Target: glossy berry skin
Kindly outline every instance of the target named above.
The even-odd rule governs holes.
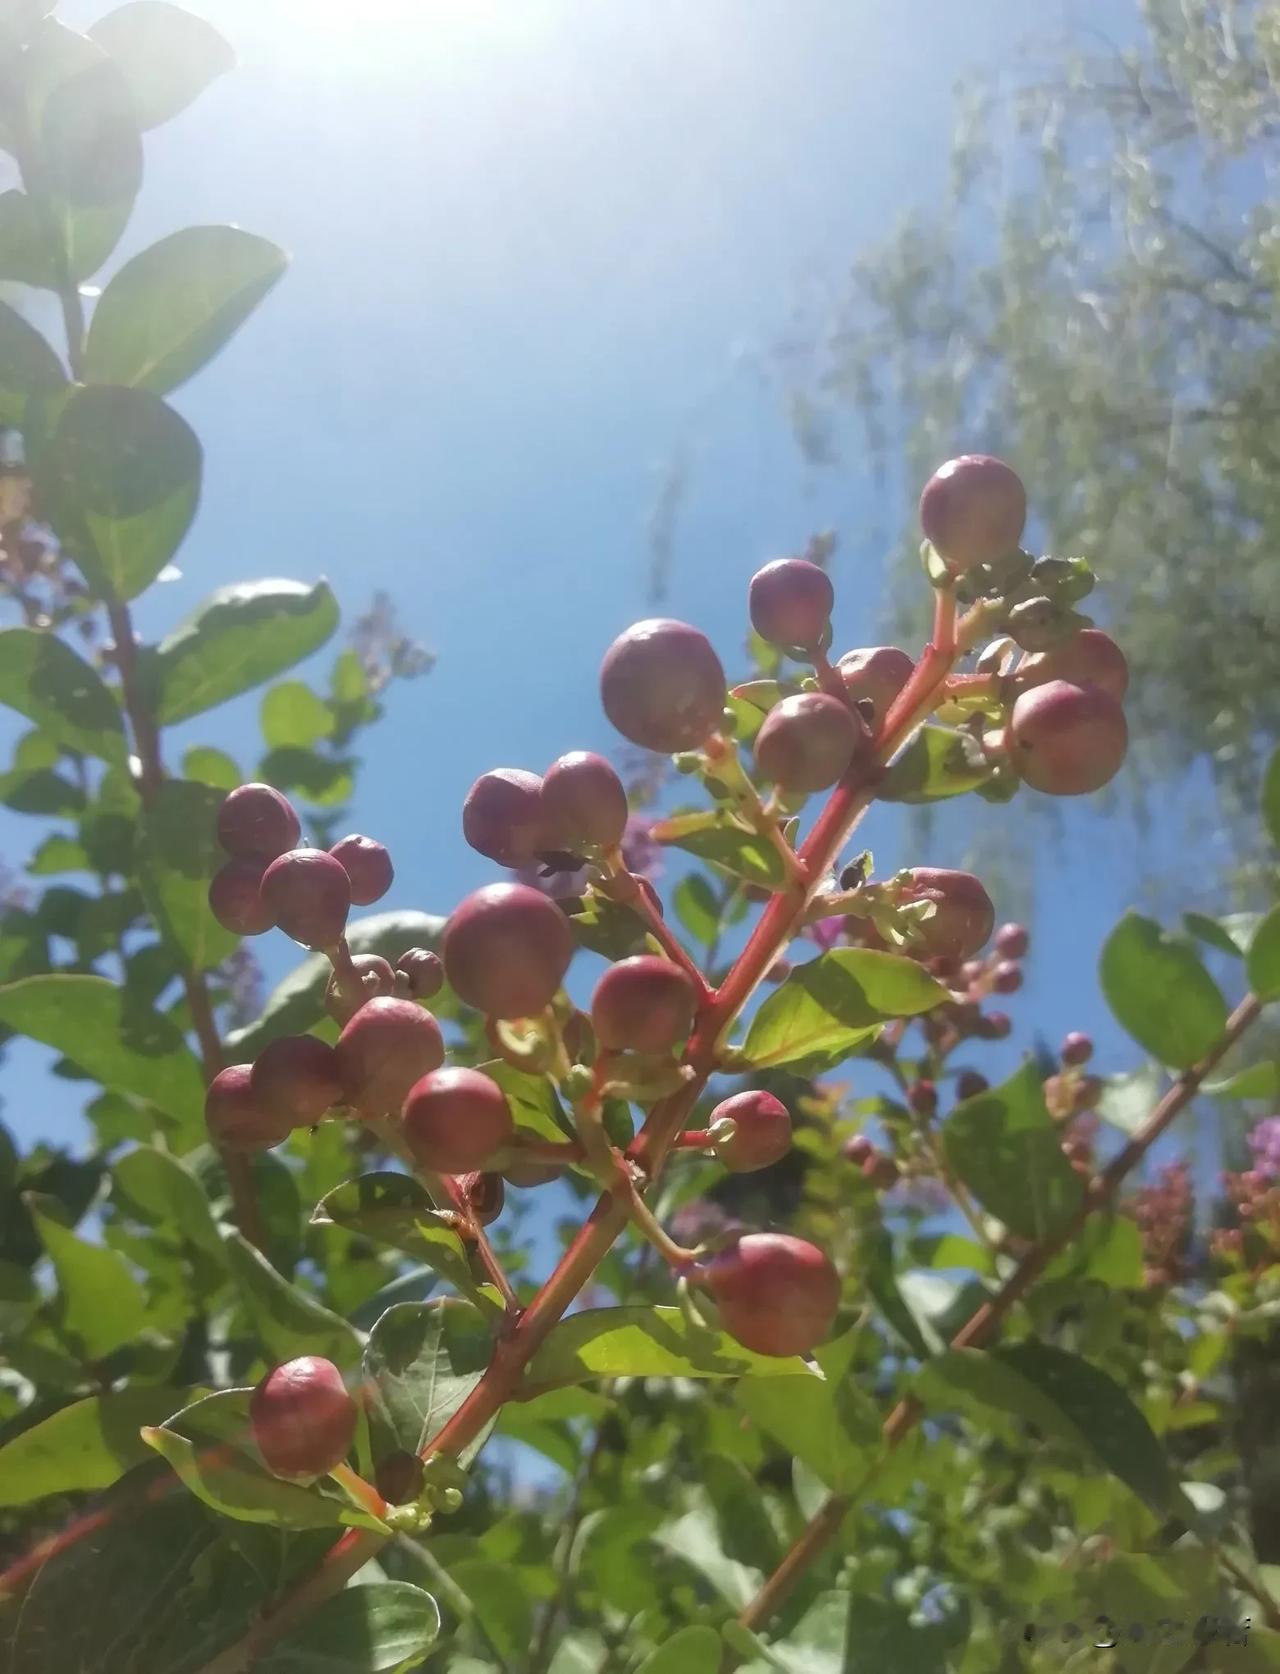
[[[507,1098],[496,1083],[479,1071],[464,1067],[439,1068],[415,1081],[405,1097],[402,1112],[404,1138],[420,1166],[439,1173],[462,1174],[478,1170],[513,1134],[513,1122]]]
[[[269,785],[255,783],[240,786],[228,793],[221,806],[217,818],[217,836],[222,847],[233,856],[257,858],[268,862],[298,845],[301,834],[299,818],[288,799]]]
[[[462,815],[463,837],[474,850],[503,866],[515,868],[530,864],[538,853],[554,846],[545,837],[541,795],[543,782],[537,775],[518,768],[497,768],[478,777],[464,800]]]
[[[444,1043],[435,1018],[414,1001],[393,997],[377,997],[361,1008],[343,1028],[337,1046],[338,1066],[346,1101],[363,1115],[376,1116],[399,1110],[408,1092],[419,1079],[444,1063]]]
[[[757,633],[766,641],[781,648],[817,649],[827,634],[834,601],[834,589],[826,572],[808,560],[800,558],[782,558],[767,564],[752,577],[748,591],[750,619]]]
[[[457,1177],[457,1185],[477,1223],[482,1227],[490,1224],[498,1218],[504,1206],[505,1196],[504,1180],[501,1174],[490,1172],[468,1172]]]
[[[994,907],[982,883],[971,873],[939,868],[914,868],[899,899],[906,902],[929,900],[936,906],[933,916],[918,925],[919,940],[909,951],[964,960],[976,953],[990,938],[994,922]]]
[[[871,735],[864,721],[836,698],[817,692],[797,694],[784,699],[768,712],[755,741],[755,761],[762,775],[786,793],[807,794],[831,788],[855,760],[869,755]]]
[[[542,782],[542,807],[553,847],[578,854],[585,845],[608,849],[621,843],[629,813],[626,791],[617,773],[605,758],[592,752],[576,751],[560,756],[549,768]]]
[[[447,920],[441,947],[446,974],[452,987],[461,1000],[490,1016],[503,1020],[538,1015],[557,993],[571,960],[575,945],[568,920],[555,903],[529,886],[511,883],[487,885],[466,898]]]
[[[663,754],[698,748],[719,726],[726,700],[726,686],[722,665],[708,639],[694,627],[669,619],[648,619],[625,630],[608,648],[601,666],[601,695],[606,716],[618,731],[631,742]]]
[[[598,982],[592,1000],[591,1019],[599,1045],[608,1051],[665,1052],[689,1034],[698,998],[690,977],[671,961],[652,955],[640,955],[622,960],[606,970]]]
[[[380,995],[393,995],[396,988],[396,975],[388,961],[378,955],[356,955],[351,958],[355,981],[345,971],[341,977],[336,971],[331,974],[326,987],[324,1002],[326,1013],[342,1026],[368,1001]]]
[[[881,646],[853,650],[840,657],[837,669],[848,695],[853,702],[870,702],[876,724],[881,722],[894,700],[904,688],[914,671],[914,662],[907,653],[895,647]]]
[[[1129,682],[1128,663],[1121,649],[1109,635],[1097,628],[1085,628],[1059,646],[1025,659],[1019,667],[1015,678],[1018,689],[1028,689],[1051,680],[1064,680],[1073,685],[1099,687],[1118,702],[1125,696]]]
[[[206,1091],[205,1116],[210,1138],[228,1152],[247,1153],[270,1148],[283,1142],[293,1126],[288,1117],[264,1105],[251,1088],[251,1064],[228,1066],[216,1076]]]
[[[986,1077],[973,1070],[962,1070],[956,1079],[956,1098],[961,1101],[975,1096],[989,1089],[990,1083]]]
[[[259,858],[247,856],[231,859],[216,872],[209,885],[208,902],[212,915],[222,927],[239,936],[258,935],[273,927],[274,919],[261,894],[261,885],[267,862]]]
[[[351,904],[363,906],[373,904],[387,893],[394,878],[394,869],[389,852],[380,842],[358,834],[350,834],[332,846],[328,853],[338,860],[348,874]]]
[[[280,1477],[310,1479],[325,1474],[344,1460],[353,1442],[358,1416],[356,1403],[347,1390],[338,1368],[326,1359],[306,1355],[276,1368],[257,1385],[251,1398],[249,1412],[252,1437],[269,1471]]]
[[[869,1156],[873,1155],[875,1149],[871,1141],[865,1135],[854,1135],[845,1144],[843,1148],[843,1154],[845,1158],[856,1166],[860,1168]]]
[[[1025,927],[1016,923],[1009,923],[1000,927],[995,934],[994,943],[997,952],[1005,959],[1022,959],[1029,950],[1029,935]]]
[[[402,975],[410,993],[416,999],[423,1000],[433,998],[443,986],[445,977],[443,962],[435,952],[420,948],[408,949],[396,962],[396,971]]]
[[[926,538],[953,569],[961,572],[980,564],[997,562],[1016,551],[1025,525],[1027,505],[1024,485],[1009,465],[991,456],[964,454],[943,464],[928,481],[920,499],[920,522]]]
[[[1118,772],[1127,752],[1128,732],[1124,713],[1118,702],[1097,686],[1078,687],[1057,679],[1035,687],[1019,696],[1013,707],[1009,729],[1010,756],[1021,778],[1033,788],[1047,794],[1064,796],[1090,794],[1106,785]]]
[[[1020,989],[1023,984],[1023,975],[1021,967],[1015,960],[1003,960],[997,964],[992,977],[992,987],[995,992],[1003,994],[1010,994]]]
[[[1012,1019],[1005,1012],[993,1011],[980,1016],[975,1032],[982,1038],[992,1040],[1007,1039],[1012,1030]]]
[[[334,948],[344,933],[351,900],[350,881],[343,865],[322,849],[294,849],[271,861],[260,885],[263,899],[280,928],[297,942],[316,951]]]
[[[1061,1046],[1060,1055],[1063,1065],[1080,1066],[1088,1062],[1093,1055],[1094,1045],[1090,1036],[1080,1031],[1073,1031],[1066,1036]]]
[[[788,1110],[776,1097],[765,1091],[749,1090],[734,1095],[720,1102],[711,1113],[707,1127],[727,1118],[735,1123],[735,1132],[731,1138],[714,1142],[714,1150],[719,1161],[732,1173],[747,1173],[770,1167],[790,1152],[792,1141],[792,1123]]]
[[[291,1126],[307,1126],[318,1122],[332,1106],[343,1101],[344,1093],[337,1052],[334,1047],[314,1036],[305,1035],[279,1038],[268,1043],[255,1061],[250,1078],[250,1088],[265,1107],[289,1119]]]
[[[808,1353],[828,1336],[834,1320],[840,1297],[840,1280],[827,1255],[805,1241],[785,1234],[759,1233],[745,1235],[739,1242],[715,1255],[702,1270],[701,1279],[717,1304],[725,1329],[737,1342],[759,1354],[782,1357]]]

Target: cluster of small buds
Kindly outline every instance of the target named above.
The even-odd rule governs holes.
[[[1121,1200],[1120,1209],[1137,1223],[1142,1241],[1145,1282],[1150,1286],[1177,1284],[1187,1276],[1194,1211],[1194,1198],[1190,1168],[1184,1160],[1162,1166],[1153,1183],[1139,1187]]]
[[[1246,1260],[1253,1245],[1258,1259],[1273,1260],[1280,1254],[1280,1115],[1260,1120],[1246,1137],[1254,1159],[1252,1168],[1238,1172],[1223,1172],[1222,1184],[1228,1210],[1237,1224],[1216,1229],[1211,1236],[1211,1249],[1215,1255],[1228,1260]]]

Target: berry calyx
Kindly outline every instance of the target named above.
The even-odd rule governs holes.
[[[776,1097],[765,1091],[749,1090],[731,1096],[715,1106],[708,1121],[708,1130],[712,1136],[712,1147],[719,1161],[732,1173],[748,1173],[769,1167],[789,1153],[792,1143],[792,1125],[789,1111]],[[722,1140],[714,1137],[717,1123],[732,1121],[733,1132]]]
[[[377,1116],[399,1110],[412,1085],[444,1062],[444,1043],[436,1019],[414,1001],[380,995],[361,1007],[344,1027],[336,1045],[338,1064],[345,1100],[364,1116]]]
[[[228,1151],[246,1153],[270,1148],[283,1142],[293,1127],[288,1117],[264,1104],[253,1091],[250,1082],[252,1065],[242,1064],[224,1068],[213,1080],[206,1091],[205,1108],[206,1125],[213,1142]]]
[[[219,809],[216,828],[219,843],[230,854],[237,857],[254,857],[268,862],[298,845],[301,834],[300,820],[288,799],[268,784],[254,783],[240,786],[228,793]]]
[[[985,455],[962,455],[943,464],[928,481],[922,493],[919,507],[922,530],[940,556],[955,570],[962,572],[980,564],[998,562],[1016,551],[1025,525],[1027,506],[1025,489],[1018,475],[1004,461]]]
[[[1093,1057],[1094,1043],[1089,1035],[1080,1031],[1072,1031],[1065,1037],[1060,1050],[1060,1057],[1063,1065],[1078,1066],[1085,1064]]]
[[[1001,960],[996,966],[992,976],[992,988],[996,993],[1009,994],[1021,989],[1023,982],[1022,966],[1014,960]]]
[[[494,1081],[479,1071],[462,1066],[433,1070],[413,1083],[403,1102],[402,1116],[405,1139],[420,1166],[440,1173],[461,1174],[479,1170],[489,1157],[510,1139],[514,1125],[506,1096]]]
[[[212,915],[222,927],[239,936],[259,935],[274,926],[274,919],[261,894],[261,885],[267,862],[257,857],[243,856],[230,860],[213,875],[208,890],[208,902]]]
[[[933,915],[917,923],[917,941],[908,951],[918,956],[941,956],[964,960],[976,953],[990,938],[994,922],[994,907],[980,880],[970,873],[942,868],[912,868],[898,898],[900,902],[930,901],[935,905]]]
[[[344,1091],[337,1052],[334,1047],[314,1036],[304,1035],[277,1038],[265,1046],[253,1066],[250,1081],[251,1090],[264,1106],[288,1120],[291,1126],[309,1126],[319,1121],[332,1106],[342,1101]]]
[[[541,795],[543,782],[536,774],[517,768],[496,768],[478,777],[463,802],[462,821],[464,839],[474,850],[504,866],[516,868],[530,864],[538,853],[553,846],[545,838]]]
[[[1055,679],[1021,694],[1014,703],[1009,729],[1011,757],[1018,773],[1032,788],[1051,795],[1083,795],[1103,788],[1118,772],[1127,752],[1128,730],[1123,710],[1115,698],[1097,686],[1077,686]]]
[[[415,999],[424,1000],[434,997],[443,986],[445,977],[443,962],[435,952],[420,948],[411,948],[401,955],[396,964],[396,970],[404,979],[409,992]]]
[[[783,649],[794,648],[812,651],[820,647],[827,635],[834,602],[834,590],[828,574],[817,565],[803,558],[783,558],[768,563],[753,576],[749,585],[749,613],[753,627],[764,640]]]
[[[834,1321],[840,1297],[840,1279],[828,1257],[813,1245],[787,1234],[760,1233],[743,1236],[736,1244],[716,1254],[696,1276],[696,1282],[704,1284],[716,1302],[726,1331],[745,1347],[759,1354],[781,1357],[806,1354],[826,1338]]]
[[[321,849],[294,849],[270,861],[261,883],[262,899],[281,929],[299,943],[316,951],[334,948],[344,933],[351,900],[350,881],[342,863]]]
[[[768,712],[755,741],[755,761],[762,775],[787,793],[807,794],[831,788],[855,760],[870,754],[871,734],[862,718],[836,698],[824,693],[798,693],[782,700]]]
[[[396,976],[388,961],[378,955],[355,955],[350,958],[351,970],[333,970],[325,989],[324,1005],[327,1014],[340,1025],[345,1024],[369,1000],[378,996],[395,994]]]
[[[851,650],[839,659],[837,669],[851,702],[870,703],[874,722],[878,724],[914,673],[915,664],[907,653],[895,647],[880,646]]]
[[[726,685],[722,665],[708,639],[694,627],[669,619],[648,619],[626,629],[609,647],[601,666],[601,696],[606,715],[615,728],[631,742],[663,754],[698,748],[718,728],[726,700]]]
[[[994,939],[994,945],[997,952],[1006,959],[1022,959],[1029,951],[1029,935],[1025,927],[1017,923],[1009,923],[1000,927],[996,932]]]
[[[616,771],[605,758],[592,752],[576,751],[561,755],[549,768],[542,782],[542,809],[554,847],[578,854],[585,845],[609,849],[621,843],[629,813],[626,791]]]
[[[591,1017],[597,1040],[608,1051],[665,1052],[688,1035],[696,1009],[697,995],[693,982],[680,967],[656,955],[640,955],[622,960],[608,969],[598,981],[592,1000]]]
[[[569,921],[555,903],[530,886],[512,883],[487,885],[466,898],[448,919],[442,939],[443,962],[450,985],[463,1001],[491,1017],[506,1020],[537,1015],[551,1001],[561,984],[575,949]]]
[[[491,1172],[468,1172],[457,1177],[458,1188],[476,1222],[482,1227],[490,1224],[498,1218],[504,1205],[505,1191],[503,1175]]]
[[[1076,686],[1097,686],[1118,702],[1125,696],[1129,682],[1128,664],[1123,652],[1110,636],[1097,628],[1084,628],[1061,644],[1024,660],[1018,668],[1015,678],[1019,690],[1028,689],[1051,680],[1064,680]]]
[[[357,834],[350,834],[337,842],[327,852],[343,866],[349,878],[351,904],[363,906],[373,904],[387,893],[394,878],[394,868],[387,848],[376,840]]]
[[[306,1355],[273,1369],[254,1389],[249,1408],[252,1438],[268,1469],[279,1477],[308,1480],[327,1473],[344,1460],[353,1442],[358,1416],[357,1407],[336,1366],[327,1359]]]

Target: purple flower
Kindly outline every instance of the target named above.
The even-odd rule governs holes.
[[[1280,1178],[1280,1115],[1260,1120],[1246,1138],[1253,1155],[1256,1172],[1269,1178]]]
[[[621,846],[624,863],[630,873],[652,879],[662,873],[661,846],[652,836],[653,827],[657,822],[649,816],[633,814],[628,820],[624,833]]]
[[[847,920],[843,917],[830,917],[818,921],[806,927],[805,933],[818,947],[823,952],[830,950],[842,940],[847,927]]]

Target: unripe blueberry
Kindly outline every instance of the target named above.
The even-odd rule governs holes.
[[[342,1026],[369,1000],[378,996],[394,994],[396,985],[395,973],[386,959],[376,955],[355,955],[350,959],[355,975],[354,980],[347,972],[332,971],[326,986],[324,1001],[326,1013]]]
[[[837,668],[850,699],[856,702],[871,702],[876,723],[881,721],[894,700],[904,688],[914,671],[914,663],[907,653],[895,647],[881,646],[853,650],[840,657]]]
[[[268,1469],[279,1477],[311,1479],[326,1473],[344,1460],[353,1442],[358,1416],[357,1407],[336,1366],[326,1359],[306,1355],[276,1368],[257,1385],[251,1398],[249,1411],[252,1437]]]
[[[935,907],[933,915],[917,924],[917,939],[910,951],[918,955],[943,956],[964,960],[976,953],[989,940],[994,922],[994,907],[982,883],[971,873],[940,868],[913,868],[899,898],[901,902],[932,901]]]
[[[351,900],[349,876],[342,864],[322,849],[293,849],[272,861],[264,874],[261,887],[263,899],[279,927],[304,946],[320,951],[334,947],[343,935]]]
[[[752,1172],[774,1165],[791,1150],[792,1126],[789,1111],[776,1097],[765,1091],[750,1090],[738,1093],[720,1102],[711,1113],[708,1123],[710,1129],[721,1120],[731,1120],[736,1127],[732,1137],[714,1142],[715,1156],[732,1173]]]
[[[807,794],[832,787],[854,761],[870,754],[871,733],[863,719],[832,695],[812,691],[788,696],[769,711],[755,739],[755,761],[762,775],[786,792]]]
[[[957,1078],[956,1087],[957,1099],[962,1101],[975,1096],[989,1089],[990,1084],[987,1078],[979,1073],[970,1069],[961,1070]]]
[[[401,955],[396,964],[396,970],[404,976],[410,994],[416,999],[423,1000],[433,998],[443,986],[445,976],[443,962],[435,952],[420,948],[411,948]]]
[[[593,994],[591,1018],[599,1044],[608,1051],[664,1052],[686,1037],[692,1025],[698,997],[689,975],[671,961],[654,955],[640,955],[619,961],[602,974]]]
[[[424,1462],[419,1456],[406,1450],[400,1450],[389,1454],[376,1464],[374,1480],[376,1488],[386,1502],[392,1505],[411,1505],[420,1498],[424,1483]]]
[[[1005,959],[1022,959],[1029,950],[1029,934],[1023,925],[1009,922],[998,929],[994,938],[995,949]]]
[[[1052,680],[1063,680],[1073,685],[1099,687],[1118,702],[1125,696],[1129,681],[1127,660],[1117,643],[1103,631],[1095,628],[1085,628],[1052,649],[1027,658],[1017,669],[1016,680],[1019,689],[1028,689]]]
[[[254,783],[240,786],[228,793],[220,807],[217,819],[217,834],[219,842],[228,853],[238,857],[250,856],[269,861],[297,846],[301,833],[299,818],[288,799],[269,785]]]
[[[267,862],[257,857],[245,856],[231,859],[214,874],[208,889],[208,903],[213,917],[226,929],[239,936],[250,936],[260,934],[273,927],[274,921],[270,910],[262,898],[261,885]]]
[[[749,585],[749,612],[753,627],[762,638],[775,646],[810,650],[819,647],[827,632],[834,601],[833,585],[825,571],[808,560],[800,558],[784,558],[768,563],[753,576]]]
[[[375,840],[358,834],[350,834],[332,846],[328,852],[343,866],[349,877],[351,903],[362,906],[369,905],[381,899],[388,892],[394,877],[394,869],[388,850]]]
[[[1012,1030],[1012,1020],[1005,1012],[993,1011],[982,1015],[977,1021],[976,1032],[982,1039],[997,1040],[1008,1038]]]
[[[1062,1063],[1066,1065],[1079,1066],[1088,1062],[1093,1055],[1094,1045],[1089,1035],[1079,1031],[1072,1031],[1064,1039],[1060,1053]]]
[[[438,1172],[462,1175],[479,1169],[491,1155],[510,1139],[514,1127],[508,1100],[496,1083],[478,1070],[464,1067],[437,1069],[415,1081],[404,1100],[402,1114],[405,1139],[420,1166]]]
[[[943,464],[928,481],[920,499],[921,526],[927,539],[953,569],[963,571],[983,563],[994,563],[1008,556],[1017,548],[1025,525],[1027,505],[1025,490],[1019,476],[1003,461],[990,456],[964,454]]]
[[[1013,960],[1002,960],[996,965],[992,979],[993,990],[1002,994],[1013,993],[1020,989],[1023,983],[1023,975],[1021,965]]]
[[[909,1108],[917,1115],[926,1117],[931,1116],[936,1112],[938,1101],[936,1086],[931,1080],[921,1080],[914,1083],[908,1088],[906,1097]]]
[[[287,1138],[292,1126],[288,1116],[263,1104],[253,1091],[250,1082],[252,1065],[244,1064],[226,1067],[213,1079],[205,1094],[205,1119],[211,1139],[223,1149],[236,1152],[250,1152],[269,1148],[281,1143]]]
[[[439,1027],[433,1016],[414,1001],[384,996],[372,999],[355,1014],[342,1030],[337,1047],[339,1069],[346,1100],[363,1115],[376,1116],[399,1110],[411,1087],[423,1076],[439,1067],[444,1058],[444,1045]]]
[[[608,848],[621,844],[629,813],[625,787],[611,764],[602,756],[588,751],[576,751],[560,756],[547,771],[542,783],[541,808],[555,847],[577,854],[586,845]]]
[[[1056,679],[1021,694],[1014,703],[1010,723],[1011,757],[1020,776],[1034,789],[1053,795],[1080,795],[1096,791],[1111,780],[1122,765],[1127,750],[1128,732],[1124,712],[1117,701],[1097,686],[1078,687]]]
[[[860,1169],[868,1157],[874,1154],[875,1148],[871,1141],[864,1135],[859,1134],[852,1137],[846,1142],[843,1148],[843,1154],[845,1158]]]
[[[631,626],[607,650],[601,667],[601,693],[604,710],[611,723],[627,740],[663,754],[697,748],[718,728],[727,697],[723,668],[710,642],[696,628],[668,619],[650,619]]]
[[[716,1302],[726,1331],[743,1346],[759,1354],[782,1357],[808,1353],[827,1337],[835,1318],[840,1296],[840,1280],[828,1257],[813,1245],[789,1235],[772,1233],[749,1234],[713,1257],[698,1275]]]
[[[529,864],[538,853],[553,846],[545,838],[541,797],[542,781],[538,775],[518,768],[498,768],[479,776],[464,799],[462,814],[463,837],[474,850],[506,867],[516,868]]]
[[[265,1046],[253,1066],[250,1081],[251,1090],[263,1105],[290,1121],[291,1126],[305,1126],[317,1123],[333,1105],[343,1101],[344,1089],[336,1049],[313,1035],[280,1037]]]
[[[468,1172],[457,1177],[458,1187],[477,1223],[482,1227],[490,1224],[499,1217],[504,1206],[505,1190],[502,1174],[490,1172]]]
[[[555,995],[571,962],[574,945],[569,921],[553,901],[529,886],[511,883],[487,885],[469,896],[452,913],[443,933],[442,950],[445,970],[453,990],[466,1003],[497,1019],[537,1016]]]

